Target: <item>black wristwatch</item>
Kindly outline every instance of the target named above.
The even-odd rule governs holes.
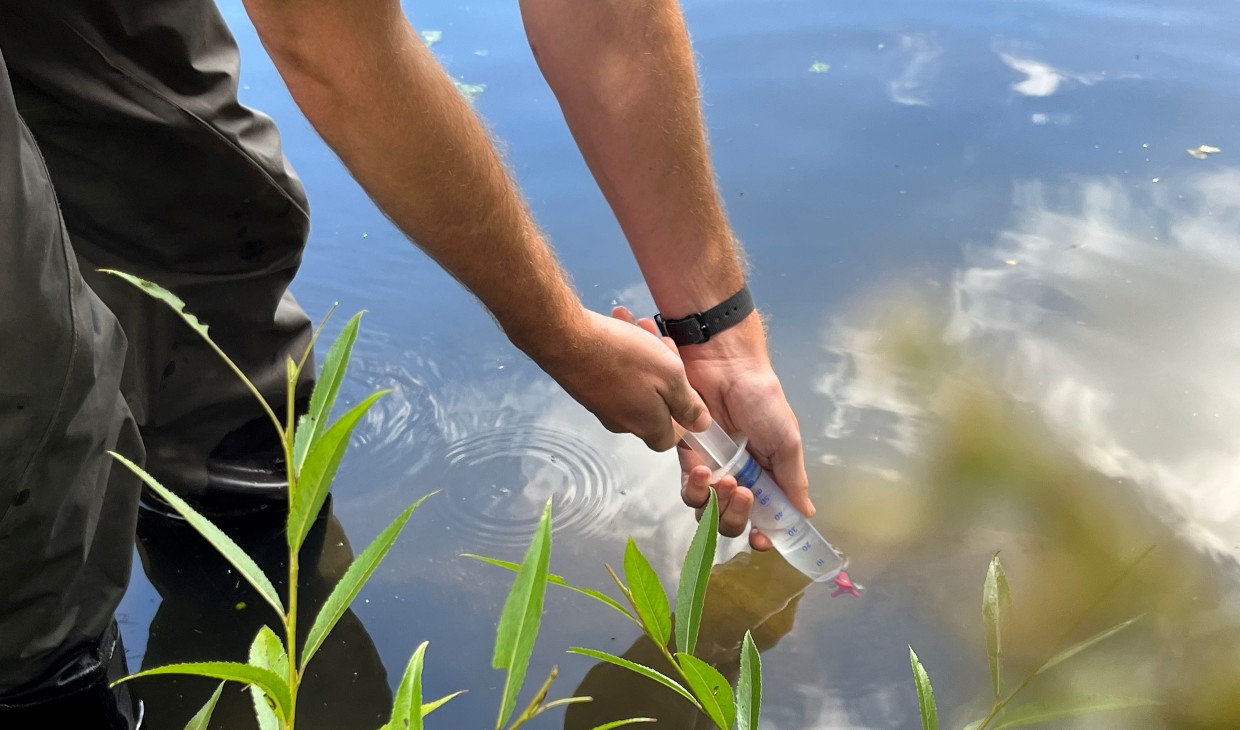
[[[679,346],[699,344],[706,342],[712,337],[745,319],[755,308],[753,300],[747,286],[743,286],[738,292],[718,305],[703,312],[694,313],[684,318],[667,321],[661,314],[655,314],[654,319],[663,335],[670,338]]]

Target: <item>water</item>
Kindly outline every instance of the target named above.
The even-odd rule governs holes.
[[[1116,530],[1115,515],[1137,511],[1161,547],[1185,544],[1209,566],[1208,582],[1181,585],[1171,570],[1158,594],[1216,608],[1191,631],[1158,633],[1151,645],[1210,659],[1193,641],[1232,614],[1240,528],[1239,389],[1240,177],[1237,136],[1240,8],[1233,3],[1114,0],[896,2],[866,6],[806,0],[691,0],[685,5],[700,61],[721,190],[752,259],[751,287],[767,315],[774,359],[804,432],[818,527],[849,550],[850,573],[869,587],[862,599],[828,597],[773,556],[749,556],[737,540],[722,545],[702,642],[726,674],[739,637],[752,628],[767,667],[765,730],[917,727],[906,649],[911,643],[930,669],[941,707],[967,716],[989,689],[978,603],[986,563],[1000,549],[1021,611],[1050,630],[1070,624],[1080,568],[1055,551]],[[321,591],[400,508],[436,488],[322,656],[313,714],[328,728],[377,718],[413,647],[429,638],[427,696],[471,690],[432,717],[438,727],[489,728],[502,679],[489,669],[492,632],[510,576],[456,557],[463,551],[516,560],[544,501],[551,497],[556,514],[552,569],[573,581],[608,591],[604,562],[618,563],[631,534],[673,590],[693,519],[679,501],[676,459],[606,432],[513,349],[469,296],[393,230],[299,117],[234,0],[225,1],[244,50],[243,99],[275,116],[309,192],[315,223],[296,293],[309,312],[368,310],[344,399],[392,388],[363,425],[339,475],[332,518],[319,526],[311,591]],[[486,86],[475,98],[588,305],[604,312],[616,301],[652,313],[638,273],[525,47],[515,3],[419,3],[410,11],[419,30],[442,30],[434,49],[461,83]],[[181,536],[152,530],[121,615],[132,664],[211,658],[247,643],[264,608]],[[531,678],[561,668],[553,696],[594,693],[597,702],[530,727],[588,728],[611,708],[657,714],[663,727],[695,727],[682,707],[563,649],[580,644],[640,658],[650,654],[631,626],[571,594],[551,592]],[[965,351],[991,376],[1003,407],[972,406],[954,378],[931,382],[883,366],[884,350],[899,340],[878,322],[906,319],[922,311],[915,330],[950,349],[908,348],[921,361],[946,362]],[[978,522],[935,489],[974,483],[1028,486],[1024,499],[1110,493],[1079,530],[1047,519],[1053,507],[995,508]],[[1032,437],[1013,450],[998,441],[946,440],[952,459],[924,463],[944,443],[935,425],[958,414],[969,438],[991,437],[994,423],[1036,430],[1077,465],[1056,471]],[[1102,691],[1136,690],[1161,676],[1138,661],[1089,664]],[[179,697],[191,684],[149,680],[152,728],[167,727]],[[1160,726],[1143,715],[1118,713],[1099,719],[1101,727]],[[1186,152],[1202,144],[1223,150],[1200,160]],[[1038,653],[1017,644],[1012,662]],[[1179,624],[1146,621],[1150,633]],[[1185,713],[1207,700],[1173,703]],[[1023,622],[1013,636],[1037,637]]]

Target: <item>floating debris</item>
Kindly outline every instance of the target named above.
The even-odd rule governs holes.
[[[1004,261],[1004,263],[1010,266],[1015,266],[1019,264],[1018,260],[1012,259],[1008,259]]]
[[[1197,159],[1205,159],[1211,154],[1217,153],[1221,152],[1220,148],[1208,145],[1201,145],[1195,148],[1190,148],[1186,150],[1188,154]]]
[[[486,49],[480,49],[473,52],[475,56],[485,57],[489,55],[489,51]]]
[[[423,30],[420,34],[427,46],[430,47],[441,40],[442,40],[443,34],[442,30]]]
[[[452,79],[458,91],[472,103],[477,97],[486,90],[486,84],[470,84],[454,79]]]
[[[825,73],[829,71],[830,65],[826,63],[816,61],[809,67],[808,71],[812,73]]]

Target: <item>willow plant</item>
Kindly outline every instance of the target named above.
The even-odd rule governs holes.
[[[965,730],[1003,730],[1062,720],[1096,712],[1145,706],[1157,704],[1149,698],[1117,695],[1109,696],[1060,697],[1053,700],[1013,704],[1017,697],[1039,676],[1063,662],[1124,630],[1141,619],[1139,615],[1063,648],[1067,641],[1087,618],[1153,548],[1152,545],[1120,574],[1066,632],[1043,661],[1028,671],[1013,689],[1006,689],[1003,681],[1004,669],[1003,659],[1004,647],[1002,636],[1005,619],[1011,608],[1012,600],[1007,578],[997,555],[992,558],[983,586],[983,620],[986,638],[991,689],[991,707],[984,717],[965,726]],[[923,730],[938,730],[940,721],[929,674],[910,645],[909,652]]]
[[[629,606],[599,591],[573,585],[557,575],[548,575],[548,582],[586,595],[618,612],[638,627],[653,641],[677,675],[675,679],[654,668],[602,651],[576,646],[568,651],[618,666],[653,680],[679,695],[707,716],[721,730],[758,730],[761,705],[762,673],[760,654],[750,632],[746,631],[742,644],[738,680],[735,689],[716,668],[694,655],[701,626],[706,595],[717,542],[719,513],[717,497],[711,489],[709,500],[686,555],[678,587],[674,620],[669,600],[659,577],[633,540],[629,538],[624,557],[624,579],[608,564],[607,569]],[[519,570],[524,566],[471,554],[467,556],[512,570]],[[654,721],[648,718],[635,718],[603,727],[617,727],[621,724]]]

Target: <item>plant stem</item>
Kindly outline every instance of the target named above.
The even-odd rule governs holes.
[[[1092,612],[1096,610],[1149,554],[1157,545],[1153,544],[1148,547],[1123,570],[1094,600],[1068,629],[1063,633],[1043,660],[1023,678],[1020,684],[1001,700],[996,700],[990,711],[976,730],[984,730],[998,715],[1042,670],[1058,653],[1064,644],[1080,627]]]
[[[224,361],[243,382],[258,401],[276,429],[282,440],[286,440],[286,431],[266,399],[246,375],[210,337],[203,333],[199,332],[202,338]]]
[[[290,691],[290,706],[288,722],[288,730],[294,730],[299,685],[302,674],[297,661],[297,639],[299,579],[299,549],[289,544],[288,594],[289,598],[288,611],[285,622],[287,641],[288,669],[288,679]],[[297,476],[294,472],[293,451],[293,423],[295,378],[288,383],[287,394],[289,427],[286,434],[282,434],[282,441],[285,454],[286,472],[288,487],[289,514],[292,514],[291,506],[297,486]]]

